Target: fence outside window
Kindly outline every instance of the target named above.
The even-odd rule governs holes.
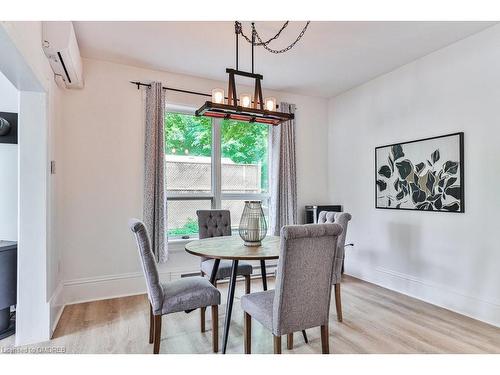
[[[243,209],[245,200],[262,200],[264,209],[267,218],[268,198],[269,131],[267,125],[243,123],[232,121],[196,117],[188,112],[181,113],[170,111],[165,116],[165,144],[167,211],[168,218],[167,227],[169,239],[197,237],[198,231],[196,210],[201,209],[220,208],[230,210],[233,229],[237,228]]]

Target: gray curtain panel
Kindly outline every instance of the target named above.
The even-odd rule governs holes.
[[[280,229],[285,225],[297,224],[297,195],[296,172],[295,131],[295,120],[291,120],[276,126],[271,126],[271,166],[270,191],[271,195],[270,212],[270,223],[271,233],[276,236],[280,236]],[[289,113],[295,113],[295,105],[282,102],[280,105],[282,112]]]
[[[163,263],[167,261],[166,220],[165,173],[164,134],[165,94],[161,82],[152,82],[151,87],[146,90],[146,114],[145,137],[145,170],[144,193],[144,204],[143,221],[150,234],[151,240],[151,246],[157,262]]]

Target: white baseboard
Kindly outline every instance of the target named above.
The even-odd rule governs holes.
[[[500,327],[500,302],[488,300],[474,296],[467,295],[457,290],[421,279],[417,277],[381,267],[377,267],[368,272],[359,269],[359,272],[347,272],[351,275],[358,278],[447,309],[495,326]],[[51,300],[51,307],[54,306],[54,312],[51,316],[52,330],[54,330],[65,305],[128,296],[146,293],[144,277],[142,272],[130,273],[91,278],[85,278],[66,281],[58,287]],[[198,270],[177,270],[170,272],[160,272],[161,279],[166,281],[180,278],[182,274],[197,272]],[[260,273],[259,266],[253,271],[257,277]]]
[[[143,272],[130,273],[111,275],[100,277],[82,278],[63,282],[61,297],[62,304],[65,305],[129,296],[147,293]],[[177,269],[169,272],[165,271],[160,273],[161,280],[166,281],[179,279],[183,275],[191,273],[199,273],[199,267],[198,269],[184,270]],[[268,270],[268,276],[272,276],[274,273],[275,264],[270,264]],[[254,266],[254,277],[260,277],[260,266]]]
[[[50,338],[53,334],[54,333],[65,306],[63,298],[63,284],[62,282],[58,284],[56,289],[51,297],[49,301],[50,309]]]
[[[386,288],[455,312],[495,326],[500,328],[500,302],[488,300],[474,296],[467,295],[460,291],[452,289],[446,286],[427,281],[414,276],[381,267],[376,267],[373,272],[349,272],[349,274],[362,280],[367,281]]]
[[[146,293],[146,289],[144,275],[140,272],[131,273],[103,276],[104,277],[84,278],[65,281],[63,289],[63,300],[66,305],[128,296],[142,294]],[[159,274],[162,280],[173,280],[179,278],[181,274],[177,272],[164,272]]]

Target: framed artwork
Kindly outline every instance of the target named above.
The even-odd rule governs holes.
[[[446,135],[377,147],[375,151],[375,196],[376,208],[387,209],[418,210],[463,213],[465,208],[464,203],[464,133],[460,132]]]

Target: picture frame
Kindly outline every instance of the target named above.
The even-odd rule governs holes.
[[[423,211],[465,213],[464,164],[464,132],[457,132],[449,134],[375,147],[375,208],[380,209],[412,210]]]

